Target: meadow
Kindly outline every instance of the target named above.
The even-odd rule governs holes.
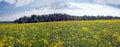
[[[87,20],[89,21],[85,20],[87,21],[68,21],[52,22],[45,22],[33,23],[17,24],[0,24],[0,47],[120,47],[120,20]]]

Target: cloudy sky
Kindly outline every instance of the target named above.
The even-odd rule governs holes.
[[[19,18],[20,17],[33,15],[32,14],[42,15],[43,14],[60,13],[64,13],[72,15],[79,15],[77,16],[86,15],[109,15],[116,16],[120,16],[120,0],[0,0],[0,21],[12,21]]]

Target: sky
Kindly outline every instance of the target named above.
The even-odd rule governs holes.
[[[114,16],[120,16],[120,0],[0,0],[0,21],[14,21],[14,20],[24,16],[29,16],[33,14],[40,15],[46,14],[61,13],[65,13],[67,14],[80,16],[85,15],[92,15],[96,16],[98,15],[102,15],[109,16],[107,15]]]

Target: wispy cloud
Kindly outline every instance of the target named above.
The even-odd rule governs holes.
[[[26,5],[29,4],[35,0],[4,0],[5,2],[16,5],[16,7],[21,7]],[[2,1],[3,0],[1,0],[1,1]]]
[[[97,4],[83,3],[82,3],[68,2],[61,5],[64,5],[60,7],[60,6],[59,4],[59,9],[58,9],[51,7],[46,8],[46,7],[43,9],[44,8],[34,9],[33,10],[24,12],[24,13],[28,15],[28,14],[32,15],[30,14],[39,14],[52,13],[66,13],[74,15],[108,15],[119,16],[120,14],[120,9],[108,6],[104,5]],[[63,8],[63,6],[64,6],[64,7]],[[28,13],[26,13],[26,12],[27,12]]]
[[[34,1],[32,0],[17,0],[16,7],[20,7],[31,3],[32,2]]]
[[[120,0],[94,0],[94,2],[102,4],[109,4],[120,5]]]
[[[15,0],[3,0],[8,3],[13,4],[17,1]]]

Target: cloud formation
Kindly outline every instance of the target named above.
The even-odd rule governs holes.
[[[27,16],[31,16],[29,15],[36,14],[40,15],[44,14],[57,13],[64,13],[72,15],[107,15],[120,16],[120,7],[115,7],[118,5],[120,5],[120,0],[0,0],[1,1],[5,1],[7,5],[6,6],[4,2],[3,5],[3,7],[0,3],[0,7],[1,5],[4,9],[0,9],[1,10],[3,11],[0,11],[0,15],[4,14],[6,14],[2,16],[4,17],[0,16],[0,21],[3,20],[14,20],[20,17],[22,17],[26,15]],[[117,5],[115,6],[109,6],[109,4],[113,5]],[[14,13],[9,13],[12,12]],[[28,5],[29,4],[31,5]]]
[[[120,0],[92,0],[96,3],[105,4],[109,4],[120,5]]]
[[[48,5],[55,2],[85,2],[94,3],[92,2],[102,4],[107,4],[120,5],[120,0],[5,0],[3,1],[7,2],[11,4],[15,4],[17,8],[18,7],[24,6],[28,4],[29,4],[34,1],[39,2],[41,4],[47,4]],[[0,0],[1,1],[3,0]]]
[[[11,4],[15,4],[17,8],[18,7],[21,7],[26,5],[29,4],[35,0],[4,0],[6,2]],[[2,1],[2,0],[1,0],[1,1]]]
[[[17,0],[16,7],[19,7],[29,4],[35,0]]]
[[[96,15],[94,16],[101,15],[109,15],[116,16],[120,16],[120,9],[108,6],[104,5],[97,4],[83,3],[82,3],[68,2],[61,5],[64,5],[62,7],[58,6],[61,8],[58,9],[50,7],[46,7],[37,9],[33,9],[29,11],[26,11],[21,13],[17,13],[11,16],[9,16],[5,18],[6,17],[0,17],[0,21],[2,18],[4,18],[4,20],[14,20],[20,18],[18,17],[29,16],[33,14],[41,15],[44,14],[58,13],[66,13],[67,14],[80,16],[83,15]]]
[[[71,15],[113,15],[113,16],[119,16],[120,15],[120,9],[117,8],[111,7],[110,6],[106,6],[106,5],[100,5],[100,4],[90,4],[90,3],[75,3],[75,2],[68,2],[61,5],[64,5],[61,8],[60,5],[58,5],[59,9],[56,9],[57,8],[49,7],[47,8],[45,7],[45,8],[34,9],[30,11],[26,11],[26,12],[24,12],[27,16],[29,14],[31,15],[31,14],[46,14],[46,13],[67,13],[67,14],[71,14]],[[64,6],[64,7],[63,7]]]
[[[8,3],[13,4],[17,1],[15,0],[3,0]]]

